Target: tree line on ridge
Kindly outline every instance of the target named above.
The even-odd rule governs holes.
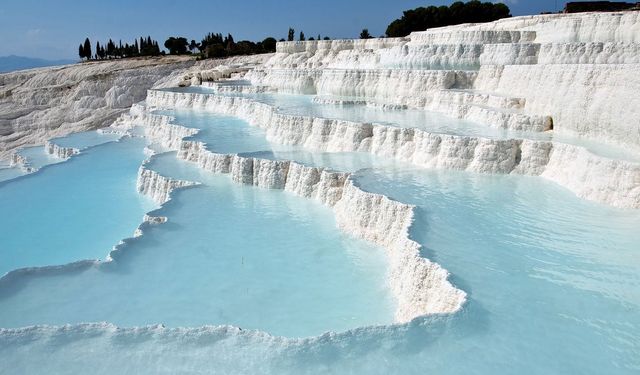
[[[94,49],[88,37],[78,48],[78,54],[81,59],[92,60],[99,60],[121,58],[169,55],[195,55],[198,59],[214,58],[275,52],[277,40],[273,37],[269,37],[257,42],[246,40],[236,41],[230,33],[225,36],[220,33],[208,33],[198,42],[181,36],[169,37],[163,44],[167,51],[161,49],[158,42],[149,36],[137,39],[132,43],[127,43],[123,45],[121,40],[116,44],[111,38],[105,43],[101,44],[97,42]],[[421,31],[436,27],[440,27],[465,23],[489,22],[502,18],[511,17],[509,7],[502,3],[482,2],[478,0],[471,0],[465,3],[461,1],[454,2],[449,6],[437,6],[421,7],[404,11],[402,17],[391,22],[386,29],[386,37],[404,37],[415,31]],[[298,35],[297,41],[330,40],[330,38],[320,36],[307,38],[302,30]],[[278,41],[295,41],[295,30],[290,27],[287,34],[287,38],[282,38]],[[373,38],[366,27],[360,34],[360,39],[368,39]]]

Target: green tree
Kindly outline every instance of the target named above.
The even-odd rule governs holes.
[[[262,47],[265,52],[275,52],[276,48],[276,44],[277,42],[275,38],[271,37],[266,37],[262,42]]]
[[[444,6],[436,7],[437,6],[421,7],[404,11],[402,17],[391,22],[387,27],[386,34],[389,37],[403,37],[415,31],[423,31],[431,28],[468,23],[490,22],[503,18],[511,17],[509,7],[502,3],[482,2],[476,0],[471,0],[466,3],[459,1],[455,2],[448,7]]]
[[[188,42],[186,38],[182,37],[170,37],[165,41],[164,46],[168,49],[170,54],[175,55],[185,54],[187,51]]]
[[[89,39],[90,38],[86,38],[84,42],[83,49],[84,50],[83,53],[85,58],[87,58],[87,60],[91,59],[92,54],[91,43]]]
[[[221,44],[216,44],[211,44],[206,47],[206,49],[205,53],[207,58],[221,58],[226,56],[226,52],[225,47]]]
[[[108,42],[107,45],[107,49],[106,54],[108,58],[112,58],[115,57],[115,48],[116,48],[114,43],[111,38]]]
[[[82,59],[85,57],[84,53],[84,49],[83,44],[80,44],[79,47],[78,54],[81,60]]]
[[[189,49],[192,53],[195,52],[196,49],[198,49],[198,45],[195,40],[192,39],[189,45]]]
[[[362,30],[360,34],[360,39],[371,39],[372,37],[369,32],[366,28]]]
[[[304,41],[306,40],[305,37],[304,33],[301,31],[299,35],[299,39],[300,41]]]
[[[236,47],[233,36],[229,33],[225,38],[224,40],[224,44],[226,49],[229,54],[230,55],[234,54],[235,47]]]
[[[289,41],[293,41],[294,40],[295,30],[293,28],[289,28],[288,32],[288,36],[287,40]]]

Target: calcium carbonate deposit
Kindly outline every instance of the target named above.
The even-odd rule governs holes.
[[[4,213],[0,223],[0,373],[78,372],[91,367],[95,373],[333,373],[632,374],[640,371],[640,63],[640,12],[515,17],[485,24],[468,24],[415,32],[404,38],[291,42],[278,42],[276,54],[199,62],[174,58],[94,63],[0,74],[0,208]]]

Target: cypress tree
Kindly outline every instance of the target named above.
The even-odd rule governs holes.
[[[366,28],[362,30],[360,34],[360,39],[368,39],[372,38],[372,37],[369,32]]]
[[[234,49],[235,45],[234,39],[233,38],[231,34],[229,33],[227,37],[226,36],[225,44],[227,51],[231,51]]]
[[[288,35],[288,36],[287,40],[289,41],[293,41],[294,39],[295,30],[293,28],[289,28]]]
[[[84,44],[84,48],[83,46],[84,51],[83,53],[87,60],[91,59],[92,54],[91,45],[89,38],[86,38]]]
[[[304,41],[306,40],[305,37],[304,33],[301,31],[299,35],[299,39],[300,41]]]
[[[109,39],[107,46],[107,53],[106,53],[109,58],[113,58],[115,55],[115,46],[113,41],[111,40],[113,39]]]

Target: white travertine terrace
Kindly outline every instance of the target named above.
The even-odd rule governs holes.
[[[146,168],[144,164],[139,169],[137,181],[137,188],[139,193],[149,196],[158,204],[162,204],[168,201],[173,190],[189,186],[197,185],[195,182],[172,179],[161,175],[154,171]]]
[[[36,168],[30,166],[30,163],[28,159],[24,156],[16,152],[10,155],[9,162],[9,166],[11,167],[15,167],[20,168],[25,172],[29,173],[33,172],[37,170]]]
[[[497,122],[499,127],[536,131],[551,129],[557,133],[583,136],[616,144],[636,151],[640,150],[640,78],[640,12],[617,13],[554,14],[511,18],[485,24],[466,24],[413,33],[405,38],[347,41],[282,42],[278,44],[277,53],[261,68],[247,74],[255,85],[268,85],[280,91],[352,96],[423,108],[485,123]],[[507,98],[518,98],[519,108],[506,107],[498,103],[487,104],[477,103],[474,97],[477,92]],[[451,94],[452,89],[458,92],[465,91],[471,95]]]
[[[633,72],[639,68],[636,41],[624,34],[634,32],[639,18],[633,14],[588,14],[584,15],[527,17],[480,25],[462,25],[413,34],[406,38],[355,41],[325,41],[278,43],[278,52],[263,66],[248,71],[243,78],[252,80],[253,86],[191,81],[211,88],[216,94],[149,90],[145,106],[135,107],[125,122],[144,124],[145,135],[163,146],[177,150],[177,158],[192,162],[208,172],[229,174],[233,182],[283,190],[319,201],[333,209],[340,229],[385,248],[389,261],[389,285],[397,300],[396,321],[404,323],[423,314],[456,312],[466,300],[466,294],[449,283],[447,270],[420,256],[420,246],[408,236],[413,219],[413,207],[358,188],[348,173],[334,172],[285,160],[272,160],[213,152],[203,143],[190,138],[198,131],[170,123],[172,118],[150,114],[148,110],[182,108],[210,111],[239,117],[264,130],[269,141],[329,152],[367,152],[429,168],[444,168],[483,173],[512,173],[544,177],[563,186],[584,198],[619,207],[640,208],[640,164],[593,154],[582,146],[530,138],[493,139],[474,136],[435,134],[419,129],[283,114],[276,107],[247,98],[219,95],[257,93],[269,90],[316,95],[315,102],[339,105],[365,104],[388,109],[421,108],[510,130],[575,134],[588,139],[611,142],[629,149],[638,149],[637,97],[631,95],[640,88],[640,82]],[[141,168],[140,185],[149,195],[167,197],[170,183],[159,184]],[[549,28],[561,27],[564,37],[550,41]],[[616,31],[586,33],[585,24],[595,28],[614,27]]]
[[[142,123],[145,136],[168,149],[177,150],[177,157],[211,172],[229,174],[233,182],[283,190],[321,202],[333,210],[340,229],[385,248],[389,261],[389,284],[398,303],[395,320],[402,323],[425,314],[455,312],[464,304],[466,294],[449,283],[447,270],[420,255],[420,245],[409,237],[414,207],[359,188],[349,174],[285,161],[216,153],[192,138],[199,130],[174,124],[171,118],[148,113],[153,108],[189,108],[237,116],[264,130],[269,141],[300,146],[313,151],[341,152],[360,151],[408,162],[421,167],[463,170],[479,173],[521,174],[544,177],[563,186],[583,198],[622,208],[640,208],[640,163],[598,155],[578,145],[529,138],[493,139],[474,136],[435,134],[420,129],[282,114],[274,107],[247,98],[146,89],[174,86],[203,85],[220,94],[241,94],[277,91],[318,95],[316,102],[339,105],[364,104],[389,109],[422,108],[504,129],[578,136],[588,140],[640,152],[640,12],[515,17],[486,24],[467,24],[414,33],[404,38],[278,43],[276,55],[237,58],[236,64],[178,62],[156,63],[131,61],[81,65],[71,68],[53,68],[0,75],[0,157],[10,157],[13,164],[28,165],[28,161],[11,151],[22,145],[39,144],[54,136],[95,128],[146,96],[146,105],[133,105],[128,115],[121,116],[109,131],[124,133],[133,125]],[[195,183],[171,179],[146,168],[146,163],[139,169],[137,189],[161,204],[169,200],[172,191]],[[221,84],[213,81],[231,77],[251,80],[253,86]],[[66,158],[75,151],[47,143],[49,153]],[[147,225],[164,222],[166,218],[147,215],[137,234]],[[112,251],[108,260],[126,247],[126,240]]]
[[[519,139],[493,139],[469,136],[434,134],[422,130],[347,121],[280,114],[275,107],[245,98],[150,90],[147,99],[147,105],[163,108],[191,108],[237,116],[265,130],[268,140],[277,143],[299,145],[313,151],[346,152],[351,151],[368,152],[382,156],[390,157],[424,167],[463,170],[481,173],[512,173],[545,177],[569,189],[580,197],[620,207],[640,208],[640,164],[623,160],[611,159],[593,154],[582,147],[554,142]],[[149,119],[152,133],[156,122],[168,121],[153,116]],[[171,140],[163,140],[163,144],[171,144]]]
[[[303,197],[317,200],[333,209],[339,227],[346,232],[385,248],[389,261],[389,285],[398,302],[395,316],[396,322],[407,322],[419,316],[432,313],[449,313],[459,310],[466,298],[466,293],[456,288],[447,280],[449,273],[439,265],[420,256],[420,245],[409,238],[409,229],[413,221],[413,206],[394,201],[382,195],[366,192],[355,186],[348,173],[330,171],[324,168],[310,167],[292,161],[263,159],[229,154],[218,154],[207,149],[205,143],[189,140],[183,140],[183,136],[191,136],[194,129],[183,127],[184,131],[177,131],[182,126],[171,123],[171,117],[139,113],[137,118],[131,118],[132,123],[144,123],[146,135],[153,141],[171,146],[178,150],[178,158],[195,163],[202,169],[215,173],[229,174],[234,182],[272,189],[281,189]],[[162,203],[169,199],[171,191],[180,187],[191,186],[190,182],[170,179],[148,169],[143,164],[138,175],[138,190]]]
[[[55,143],[50,141],[45,141],[45,149],[48,154],[55,156],[62,159],[66,159],[81,152],[79,149],[71,147],[64,147],[60,146]]]
[[[220,78],[245,69],[253,64],[262,62],[271,55],[238,57],[222,60],[209,60],[197,62],[192,58],[174,57],[139,59],[128,59],[86,63],[36,69],[0,74],[0,159],[9,159],[14,150],[20,147],[44,144],[46,140],[72,133],[96,129],[107,126],[134,104],[145,99],[147,89],[154,87],[176,86],[184,82],[199,83],[203,75],[207,78]]]

